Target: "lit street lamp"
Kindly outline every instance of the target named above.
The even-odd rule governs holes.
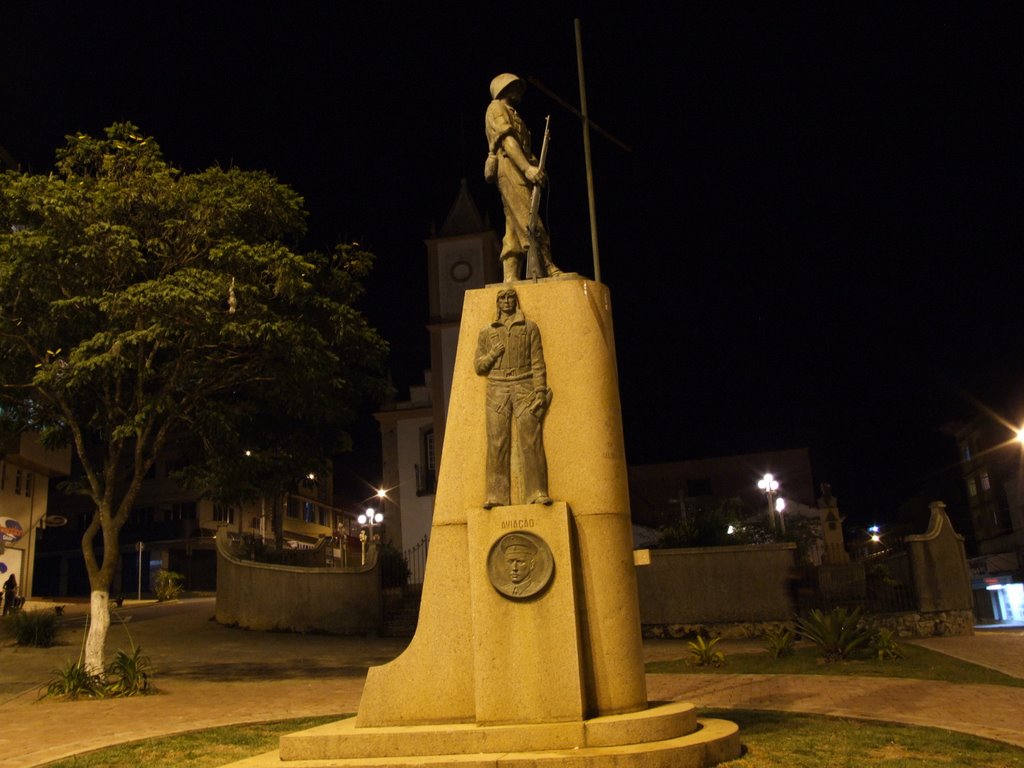
[[[766,493],[767,497],[767,504],[768,516],[773,533],[776,529],[774,495],[779,488],[779,483],[776,481],[771,473],[766,473],[761,480],[758,481],[757,487]]]
[[[785,498],[779,497],[775,501],[775,510],[778,514],[779,521],[781,528],[781,533],[785,535],[785,521],[783,513],[786,506]]]
[[[360,525],[369,526],[369,536],[364,528],[360,533],[359,539],[361,543],[361,563],[365,566],[366,558],[366,543],[368,539],[373,540],[373,524],[383,522],[383,514],[371,508],[367,508],[364,513],[360,514],[357,519]]]
[[[382,522],[384,518],[383,514],[381,512],[377,512],[374,508],[367,508],[365,513],[359,515],[357,519],[361,525],[367,525],[369,529],[369,534],[371,541],[373,538],[373,526]]]

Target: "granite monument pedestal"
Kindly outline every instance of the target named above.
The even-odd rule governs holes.
[[[498,285],[466,292],[417,632],[405,652],[391,663],[370,669],[357,717],[282,738],[280,751],[241,762],[235,766],[515,766],[655,766],[700,768],[740,756],[738,729],[728,721],[698,720],[691,704],[647,702],[609,291],[603,285],[576,277],[514,283],[522,311],[540,329],[551,397],[543,427],[551,505],[524,504],[521,476],[513,457],[511,505],[484,509],[487,436],[485,426],[486,384],[473,368],[480,329],[494,320]]]

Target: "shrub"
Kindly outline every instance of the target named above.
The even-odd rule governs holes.
[[[795,648],[796,634],[791,628],[781,628],[766,631],[765,636],[767,649],[771,656],[776,659],[791,655],[795,652]]]
[[[721,667],[725,662],[725,657],[723,653],[715,649],[715,645],[719,642],[720,638],[713,638],[709,640],[703,636],[698,636],[693,640],[688,642],[690,652],[693,656],[692,663],[697,666],[706,666]]]
[[[54,645],[57,631],[56,614],[46,611],[27,611],[23,610],[11,615],[8,620],[16,643],[20,646],[47,647]]]
[[[164,569],[159,569],[155,575],[154,580],[154,593],[158,601],[166,601],[176,599],[179,597],[183,589],[184,576],[182,574]]]
[[[141,655],[141,647],[134,647],[131,654],[119,649],[107,670],[108,678],[107,693],[112,696],[119,697],[139,695],[150,693],[149,677],[151,670],[151,663],[149,657]]]
[[[44,695],[61,696],[73,700],[84,697],[92,698],[123,697],[148,694],[153,691],[148,680],[152,671],[149,658],[141,654],[141,647],[133,647],[131,654],[121,650],[117,651],[114,659],[105,671],[105,675],[92,675],[87,672],[82,659],[67,664],[55,673],[57,677],[47,684]]]
[[[902,647],[897,641],[893,631],[886,628],[879,628],[875,632],[871,642],[871,646],[877,659],[882,660],[895,661],[903,658],[904,654]]]
[[[100,698],[105,695],[105,688],[102,678],[97,675],[91,675],[86,671],[83,660],[79,659],[73,662],[69,662],[62,668],[56,671],[57,677],[48,684],[46,690],[46,695],[61,696],[74,700],[81,697]]]
[[[809,616],[796,619],[802,636],[816,645],[828,661],[848,659],[867,644],[873,637],[875,633],[873,629],[861,623],[861,611],[859,607],[850,613],[845,608],[835,608],[827,614],[817,609],[812,609]]]

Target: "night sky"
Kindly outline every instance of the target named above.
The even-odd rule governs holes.
[[[904,499],[949,477],[957,451],[941,426],[964,413],[972,397],[991,403],[1022,380],[1020,304],[1024,183],[1024,14],[1013,4],[733,4],[617,4],[614,13],[574,4],[480,4],[471,12],[441,3],[282,3],[272,8],[233,2],[96,3],[4,3],[0,8],[0,143],[29,170],[46,172],[64,135],[129,119],[158,140],[169,160],[190,171],[218,164],[271,171],[305,197],[310,216],[309,248],[329,248],[336,240],[357,240],[379,256],[363,308],[393,346],[391,370],[401,392],[428,368],[425,236],[444,219],[463,178],[496,225],[503,225],[498,195],[481,178],[488,82],[501,71],[534,77],[572,103],[578,103],[573,18],[581,18],[591,119],[633,148],[629,153],[594,134],[593,143],[603,281],[612,289],[628,459],[640,463],[808,446],[818,480],[831,482],[845,512],[862,519],[884,517]],[[581,131],[577,119],[532,87],[521,110],[536,136],[550,112],[553,132],[545,215],[559,267],[592,276]],[[376,437],[362,428],[356,459],[378,461]]]

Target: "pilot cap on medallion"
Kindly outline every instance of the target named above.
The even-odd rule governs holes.
[[[524,536],[516,534],[510,534],[501,539],[500,548],[504,554],[527,554],[531,556],[535,556],[538,550],[535,544],[528,538]]]

